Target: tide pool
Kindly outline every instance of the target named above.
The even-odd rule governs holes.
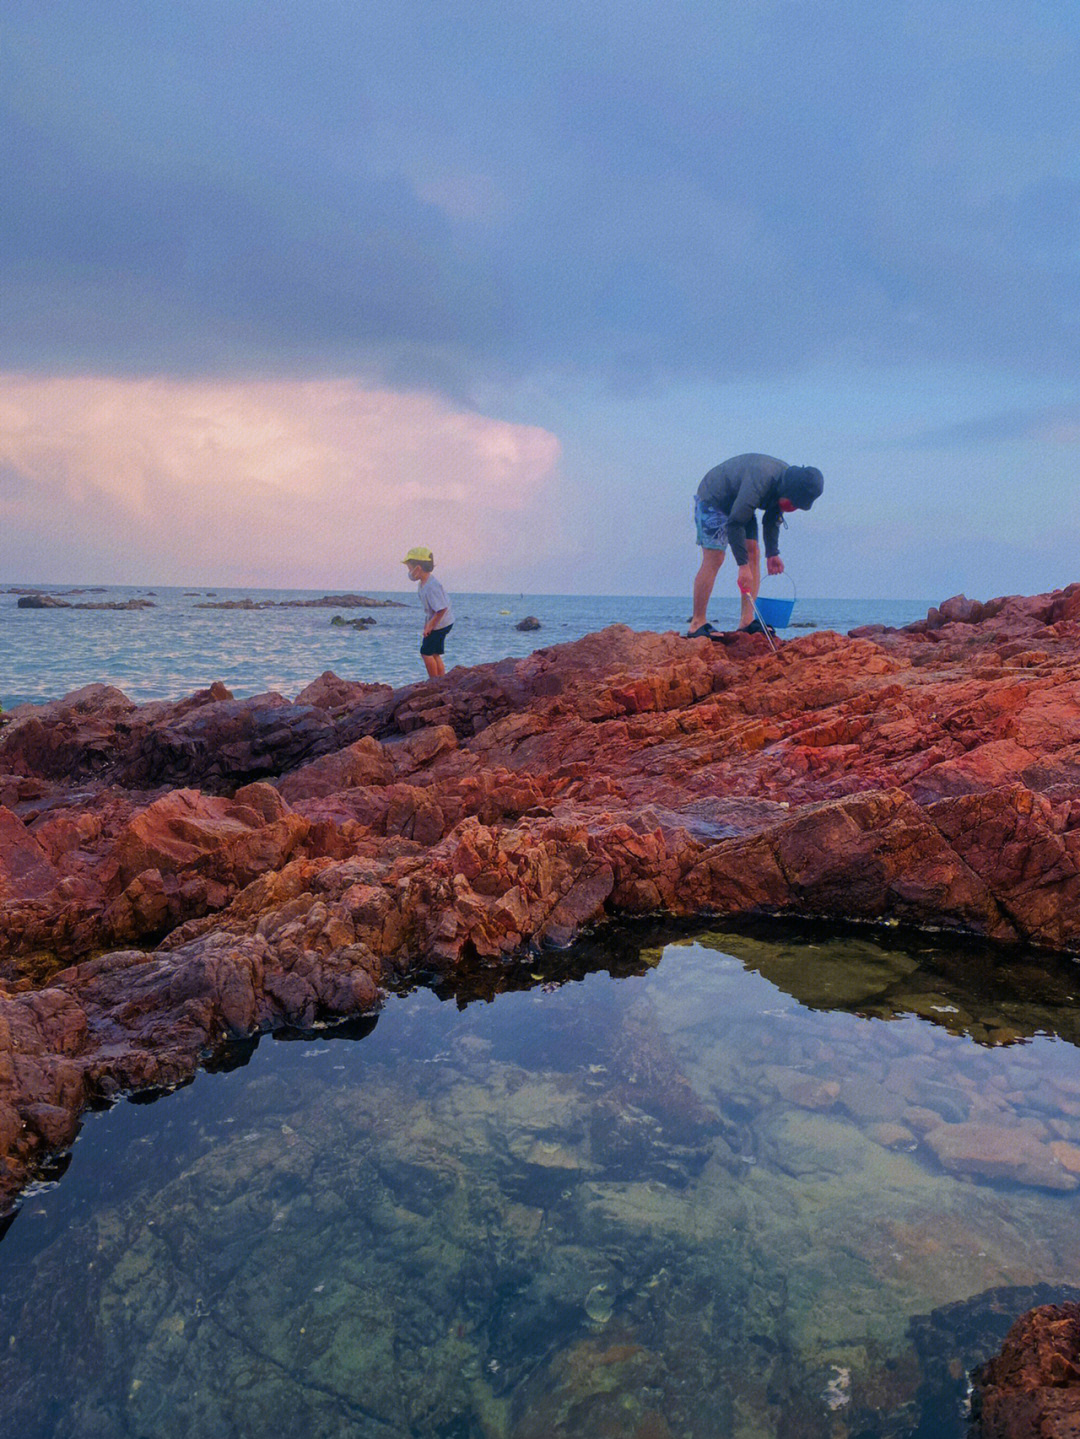
[[[0,1247],[0,1428],[27,1438],[171,1439],[279,1435],[492,1439],[828,1436],[857,1433],[868,1439],[963,1435],[967,1371],[995,1348],[1014,1314],[1080,1280],[1080,1003],[1075,966],[912,940],[899,944],[776,927],[675,938],[637,930],[514,966],[476,967],[437,990],[394,995],[376,1022],[250,1046],[176,1095],[90,1117],[60,1183],[32,1190]]]

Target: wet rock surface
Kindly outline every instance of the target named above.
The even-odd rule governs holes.
[[[740,636],[730,647],[613,627],[595,636],[393,691],[324,675],[294,700],[272,693],[236,701],[220,683],[176,703],[133,704],[118,690],[94,685],[51,704],[17,710],[0,733],[0,1198],[9,1201],[52,1145],[26,1117],[32,1105],[65,1111],[73,1129],[84,1106],[118,1091],[177,1082],[228,1036],[376,1008],[380,988],[405,976],[446,972],[472,956],[498,960],[527,946],[565,945],[584,928],[616,915],[782,914],[944,928],[999,941],[1080,951],[1080,585],[1047,596],[945,604],[918,626],[801,636],[773,656],[763,637]],[[907,1120],[883,1111],[874,1122],[925,1136],[942,1164],[979,1179],[1040,1172],[1066,1191],[1076,1185],[1080,1161],[1065,1137],[1009,1136],[989,1158],[974,1116],[941,1111],[924,1095]]]
[[[1022,1316],[1010,1329],[1000,1353],[976,1373],[974,1403],[978,1434],[984,1439],[1074,1439],[1080,1432],[1080,1302],[1040,1305]]]

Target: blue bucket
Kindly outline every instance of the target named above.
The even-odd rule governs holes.
[[[758,596],[755,602],[757,613],[763,623],[775,629],[786,627],[790,623],[795,604],[794,584],[792,581],[793,595],[792,599],[783,599]]]

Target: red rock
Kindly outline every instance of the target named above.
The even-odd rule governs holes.
[[[325,671],[319,678],[300,691],[296,698],[297,705],[310,705],[323,710],[338,711],[346,709],[373,698],[380,699],[388,698],[392,693],[390,685],[350,681],[340,678],[331,671]]]
[[[957,856],[991,886],[999,906],[1020,934],[1049,946],[1066,949],[1080,947],[1080,830],[1063,830],[1067,819],[1047,798],[1017,785],[989,792],[946,800],[929,806],[928,816]]]
[[[193,869],[243,885],[265,870],[283,865],[307,832],[307,822],[287,809],[275,792],[265,785],[264,790],[283,806],[279,815],[269,822],[265,813],[266,795],[256,795],[256,806],[209,797],[192,790],[174,791],[137,814],[117,842],[113,853],[122,883],[127,883],[145,871],[154,869],[165,875]]]
[[[22,1122],[37,1134],[45,1148],[51,1153],[64,1148],[72,1142],[78,1129],[78,1119],[69,1111],[52,1104],[31,1104],[24,1107],[21,1114]]]
[[[364,737],[349,746],[302,766],[284,777],[278,784],[281,795],[291,803],[303,798],[317,798],[359,786],[388,784],[394,775],[394,767],[383,746],[372,737]]]
[[[161,872],[158,868],[147,868],[135,876],[105,913],[104,920],[116,943],[128,942],[166,930],[171,913],[169,899]]]
[[[920,772],[917,782],[909,786],[921,802],[948,795],[978,792],[1014,783],[1018,777],[1037,763],[1038,752],[1023,748],[1010,738],[1002,738],[978,745],[954,758],[948,758]]]
[[[430,763],[439,756],[457,748],[457,739],[452,727],[448,725],[436,725],[430,728],[411,733],[400,743],[387,752],[398,774],[413,773],[419,768]]]
[[[974,1373],[973,1408],[977,1432],[984,1439],[1076,1439],[1080,1434],[1080,1304],[1043,1305],[1022,1316],[1011,1328],[1000,1353]]]
[[[20,819],[7,808],[0,806],[0,901],[12,897],[24,900],[40,898],[55,888],[61,877],[40,844],[28,831]]]

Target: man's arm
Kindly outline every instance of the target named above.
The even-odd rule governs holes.
[[[780,513],[778,507],[770,506],[764,511],[762,519],[762,527],[766,556],[771,559],[778,556],[778,545],[780,526]]]
[[[763,515],[762,524],[767,560],[767,570],[770,575],[778,575],[784,573],[784,564],[778,553],[779,532],[782,518],[778,505],[768,506]]]
[[[749,557],[746,545],[746,530],[753,520],[758,498],[757,493],[758,486],[749,478],[742,481],[728,517],[727,530],[727,538],[734,557],[740,568],[748,564]]]
[[[752,593],[755,585],[754,571],[750,563],[746,530],[753,520],[755,509],[764,508],[772,481],[766,476],[746,477],[741,483],[729,516],[727,531],[729,543],[739,567],[737,583],[741,593]],[[779,573],[775,567],[782,564],[773,552],[769,559],[769,573]],[[770,541],[768,514],[764,519],[767,554]],[[779,523],[774,522],[774,529],[771,537],[774,553]]]

